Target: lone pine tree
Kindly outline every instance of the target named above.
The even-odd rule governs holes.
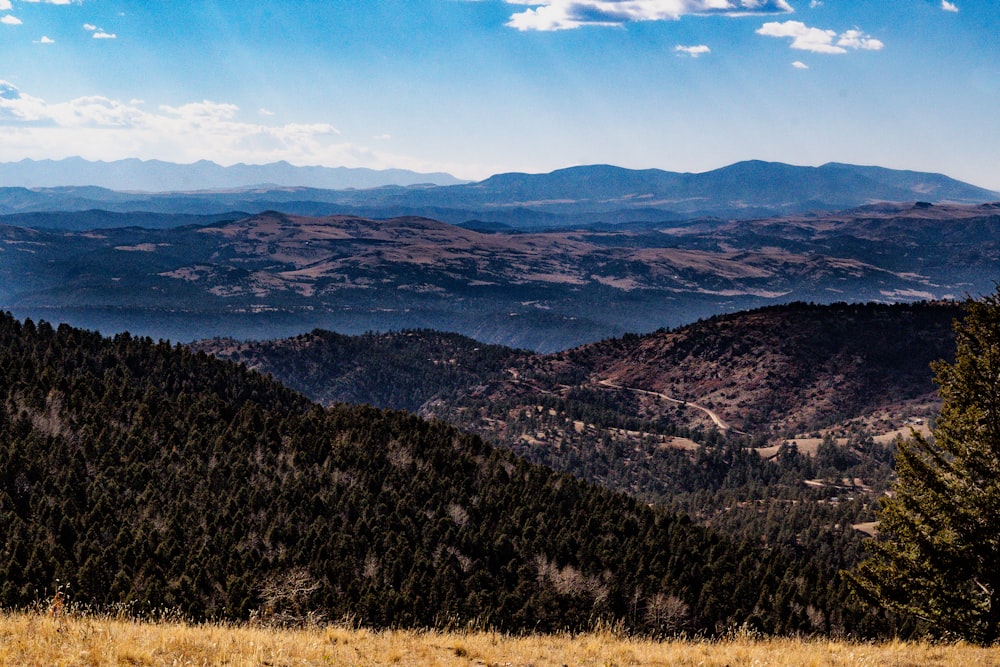
[[[901,444],[897,457],[897,481],[892,495],[884,500],[879,511],[879,536],[871,542],[872,556],[860,565],[852,580],[861,596],[892,611],[922,620],[931,634],[955,636],[987,644],[1000,640],[1000,409],[1000,287],[996,293],[968,303],[964,319],[956,322],[957,346],[955,364],[940,362],[933,365],[943,404],[931,439],[916,435]]]

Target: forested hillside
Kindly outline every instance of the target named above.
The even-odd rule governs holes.
[[[641,336],[629,335],[549,355],[520,354],[425,330],[349,338],[321,331],[282,341],[238,343],[218,339],[198,344],[200,349],[246,363],[321,401],[360,401],[410,409],[459,425],[528,459],[678,510],[735,537],[781,548],[796,558],[817,556],[835,568],[856,564],[865,534],[854,528],[873,521],[873,507],[891,479],[895,436],[933,418],[938,403],[929,362],[954,354],[953,319],[962,314],[956,303],[814,305],[798,303],[716,317],[684,327]],[[715,411],[732,428],[723,432],[694,404]],[[416,398],[411,403],[389,402],[388,393]]]
[[[29,605],[62,588],[75,602],[98,606],[123,603],[134,611],[176,610],[196,618],[260,618],[287,621],[347,617],[372,626],[442,626],[475,622],[506,630],[585,629],[601,618],[644,632],[719,631],[742,624],[773,632],[875,632],[876,619],[849,608],[843,584],[828,566],[720,537],[679,516],[531,464],[444,424],[425,421],[411,414],[345,406],[323,409],[271,380],[206,355],[128,335],[108,339],[69,327],[19,321],[0,316],[0,605]]]
[[[344,402],[417,412],[428,400],[445,395],[451,396],[480,383],[530,354],[501,346],[484,344],[458,334],[419,330],[350,336],[318,329],[309,333],[286,339],[245,343],[230,339],[218,338],[193,344],[191,348],[244,364],[265,374],[271,374],[288,386],[324,404]]]

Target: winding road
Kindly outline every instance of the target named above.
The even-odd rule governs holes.
[[[707,414],[714,424],[722,431],[727,431],[732,430],[737,433],[743,433],[734,429],[717,414],[712,410],[704,406],[672,397],[663,393],[615,384],[607,380],[599,380],[598,384],[611,388],[631,391],[637,393],[655,396],[667,401],[673,403],[699,410]]]

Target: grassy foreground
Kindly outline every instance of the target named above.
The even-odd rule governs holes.
[[[801,641],[786,639],[660,642],[622,637],[609,633],[515,637],[490,632],[367,631],[334,626],[303,630],[280,630],[258,627],[139,622],[110,618],[78,617],[55,618],[45,613],[0,614],[0,666],[204,665],[209,666],[376,665],[465,666],[472,665],[523,666],[596,665],[745,666],[768,665],[784,666],[883,665],[897,667],[924,667],[930,665],[1000,665],[1000,648],[985,649],[964,644],[892,643],[874,644],[816,640]]]

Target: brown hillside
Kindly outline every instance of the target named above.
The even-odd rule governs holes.
[[[928,303],[889,306],[877,304],[820,306],[800,303],[716,317],[674,330],[609,340],[550,355],[520,359],[500,378],[477,388],[448,408],[437,402],[424,407],[433,414],[468,420],[470,411],[483,416],[476,429],[495,439],[508,440],[511,418],[552,398],[589,402],[602,401],[598,393],[616,394],[614,412],[644,421],[663,419],[679,425],[712,427],[711,411],[725,427],[767,437],[774,441],[853,420],[866,420],[865,426],[876,435],[900,428],[908,416],[930,417],[937,402],[930,362],[952,357],[954,346],[952,321],[961,314],[958,304]],[[559,430],[558,418],[550,427]]]
[[[749,431],[802,432],[912,401],[933,399],[935,390],[929,363],[953,355],[954,339],[950,326],[959,313],[957,306],[942,304],[895,306],[837,304],[823,307],[795,304],[712,319],[686,328],[647,336],[620,358],[595,370],[602,378],[621,385],[654,391],[709,407],[735,427]]]

